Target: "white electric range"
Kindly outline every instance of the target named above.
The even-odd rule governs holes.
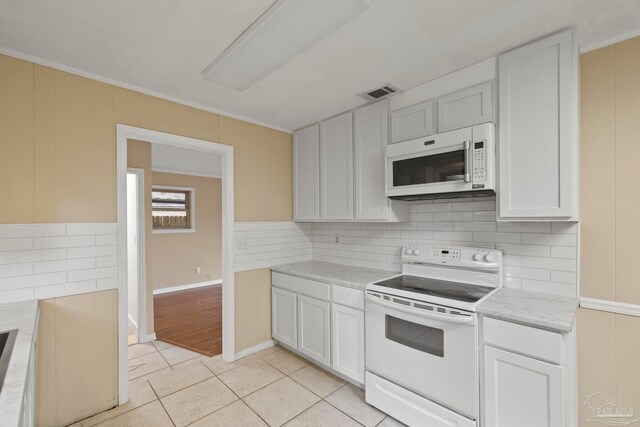
[[[501,250],[481,248],[411,245],[402,248],[403,274],[366,285],[365,325],[366,329],[366,401],[410,426],[449,427],[469,427],[478,425],[479,410],[478,334],[477,305],[499,290],[503,284],[502,254]]]

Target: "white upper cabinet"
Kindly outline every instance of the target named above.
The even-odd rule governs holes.
[[[493,95],[491,82],[487,82],[482,84],[461,90],[441,97],[437,99],[438,122],[438,133],[446,132],[452,130],[493,121]]]
[[[320,189],[319,185],[320,181],[319,169],[320,163],[319,154],[320,152],[319,125],[314,125],[307,128],[295,132],[293,138],[293,165],[294,187],[294,220],[298,221],[311,220],[316,220],[320,218]]]
[[[388,101],[384,100],[361,108],[354,112],[355,203],[355,219],[365,221],[388,220],[393,221],[406,220],[407,214],[406,202],[389,200],[385,194],[385,150],[388,143],[388,128],[389,116]]]
[[[515,49],[499,57],[499,192],[499,220],[577,220],[578,200],[577,93],[577,52],[572,31],[569,30]]]
[[[433,101],[426,101],[391,112],[391,130],[392,128],[391,142],[394,143],[430,135],[435,133],[434,126],[434,122]]]
[[[353,189],[353,114],[349,112],[320,123],[320,199],[321,213],[320,218],[326,220],[350,220],[354,219],[353,210],[354,206]]]

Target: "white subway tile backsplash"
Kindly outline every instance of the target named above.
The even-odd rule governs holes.
[[[0,278],[9,277],[19,276],[32,275],[33,273],[33,263],[22,263],[20,264],[16,264],[0,265]]]
[[[66,235],[66,224],[0,224],[0,239],[10,238],[55,236],[62,236]]]
[[[57,261],[39,262],[34,264],[34,273],[38,274],[67,271],[84,269],[95,268],[96,264],[96,258],[82,258],[84,259],[63,260]]]
[[[112,246],[87,247],[81,248],[70,248],[67,250],[69,259],[78,258],[94,257],[113,256],[117,255],[117,246],[114,245]]]
[[[103,268],[98,268],[83,270],[70,271],[67,273],[68,277],[68,282],[74,282],[87,280],[94,279],[114,277],[118,276],[117,275],[117,267],[105,267]]]
[[[409,223],[311,223],[301,230],[310,238],[313,260],[399,271],[401,267],[400,246],[407,244],[456,245],[495,248],[503,249],[505,268],[505,287],[523,288],[574,296],[577,294],[577,225],[561,223],[496,222],[495,199],[474,198],[467,200],[460,199],[441,201],[411,202],[409,206]],[[339,236],[339,243],[335,243],[335,236]]]
[[[63,237],[34,237],[34,249],[47,249],[64,248],[87,247],[95,246],[95,236],[67,236]]]
[[[0,265],[7,264],[12,264],[45,261],[66,259],[67,251],[66,249],[46,249],[44,250],[12,251],[0,252]]]
[[[33,238],[7,238],[5,239],[0,239],[0,251],[5,251],[28,250],[33,249]]]
[[[69,236],[90,235],[88,236],[103,235],[107,234],[116,235],[117,233],[117,223],[76,223],[74,224],[67,224],[67,235]]]
[[[65,272],[60,272],[56,273],[53,273],[37,275],[31,275],[11,277],[0,279],[0,290],[6,290],[26,288],[50,285],[53,284],[65,283],[67,277]]]
[[[22,224],[0,225],[0,302],[6,302],[37,298],[50,298],[113,288],[117,287],[117,273],[116,242],[117,225],[113,223],[83,223],[81,224]]]

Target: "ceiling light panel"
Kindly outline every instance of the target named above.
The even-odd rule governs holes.
[[[203,71],[203,75],[206,79],[240,91],[246,89],[343,24],[368,8],[370,3],[366,0],[277,0],[273,4]]]

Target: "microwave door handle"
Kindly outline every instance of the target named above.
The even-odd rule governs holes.
[[[470,168],[471,159],[470,157],[471,145],[470,141],[467,140],[463,142],[464,146],[464,182],[466,183],[470,183],[471,181]]]

